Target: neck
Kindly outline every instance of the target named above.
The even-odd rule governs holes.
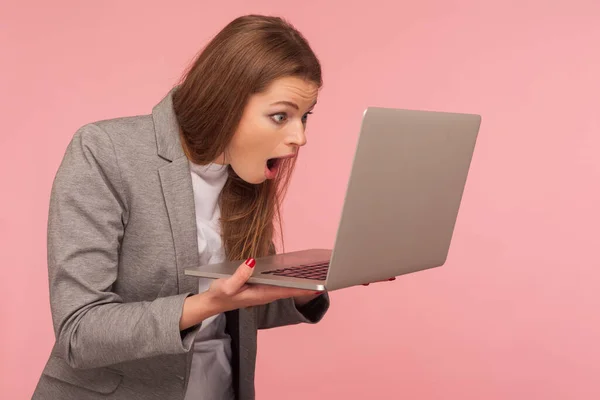
[[[215,164],[222,165],[227,165],[226,161],[225,160],[225,155],[224,153],[220,155],[211,163]]]

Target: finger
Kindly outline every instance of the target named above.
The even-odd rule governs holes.
[[[256,262],[253,258],[249,258],[247,261],[240,265],[233,275],[225,280],[222,289],[225,294],[230,296],[235,294],[239,292],[249,279],[252,275]]]
[[[247,300],[259,298],[263,300],[272,301],[280,299],[290,298],[300,296],[305,296],[314,294],[315,292],[310,290],[282,287],[271,285],[257,284],[259,285],[252,285],[243,295]]]
[[[316,292],[315,291],[302,289],[289,288],[283,287],[270,286],[264,285],[267,286],[266,290],[270,292],[270,293],[278,298],[287,298],[312,295]]]
[[[309,290],[302,290],[295,294],[291,297],[310,296],[314,296],[318,294],[322,294],[326,292],[323,290],[319,291]]]
[[[386,280],[379,280],[375,282],[382,282],[393,281],[397,279],[395,277],[391,277],[393,278],[390,278]],[[367,286],[371,283],[363,283],[365,284],[361,284],[364,286]]]

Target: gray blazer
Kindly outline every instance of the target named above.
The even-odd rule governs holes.
[[[184,268],[198,265],[199,258],[196,235],[195,212],[190,170],[179,140],[178,128],[172,106],[172,91],[153,110],[151,115],[112,119],[85,125],[74,134],[55,177],[51,194],[48,228],[48,256],[50,300],[56,342],[33,395],[33,399],[89,400],[94,399],[183,399],[190,376],[193,342],[199,325],[181,333],[178,326],[184,298],[198,292],[197,279],[184,275]],[[300,309],[296,308],[292,299],[277,301],[267,305],[227,312],[227,329],[232,338],[234,382],[237,399],[253,400],[257,330],[299,323],[317,323],[329,308],[329,296],[325,294]]]

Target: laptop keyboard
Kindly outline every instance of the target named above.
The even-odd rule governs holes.
[[[329,262],[322,262],[316,263],[303,265],[294,267],[283,268],[272,270],[263,271],[262,274],[270,274],[278,276],[290,277],[307,279],[316,280],[325,280],[327,277]]]

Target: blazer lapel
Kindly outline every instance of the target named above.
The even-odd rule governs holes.
[[[194,204],[191,178],[186,158],[180,158],[159,169],[160,179],[171,227],[175,250],[179,289],[179,293],[198,292],[198,278],[184,275],[184,269],[198,266],[199,260]]]
[[[154,123],[157,145],[157,154],[169,162],[169,163],[159,168],[159,176],[172,233],[175,251],[179,293],[198,293],[198,282],[196,278],[183,274],[186,268],[198,266],[199,260],[194,199],[191,176],[187,157],[183,151],[179,137],[179,129],[173,109],[172,96],[174,89],[154,108],[152,114]]]

